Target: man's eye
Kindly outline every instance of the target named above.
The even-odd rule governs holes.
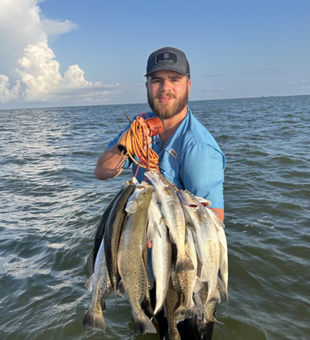
[[[155,84],[159,84],[160,82],[160,80],[159,79],[156,79],[152,80],[152,83]]]

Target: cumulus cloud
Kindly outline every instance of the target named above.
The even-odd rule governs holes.
[[[40,0],[0,0],[0,39],[1,43],[0,56],[0,103],[6,103],[11,101],[30,102],[56,102],[61,98],[74,98],[76,92],[80,97],[89,102],[93,98],[97,100],[103,99],[106,94],[119,92],[119,84],[109,85],[104,85],[100,82],[92,82],[85,79],[84,72],[77,64],[69,67],[62,77],[59,64],[54,53],[48,44],[48,37],[67,33],[78,28],[75,24],[68,20],[62,22],[48,19],[42,17],[39,5]]]
[[[1,98],[5,99],[2,101],[6,101],[15,100],[19,98],[20,88],[20,81],[18,80],[17,79],[16,84],[12,89],[8,77],[3,75],[0,75],[0,101],[1,103]],[[11,88],[11,90],[8,89]]]

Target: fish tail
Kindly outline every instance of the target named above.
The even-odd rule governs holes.
[[[207,303],[205,311],[204,320],[205,323],[209,322],[213,322],[221,324],[224,324],[220,322],[215,318],[215,308],[217,304],[218,300],[219,297],[214,297],[213,299],[208,302],[207,300]]]
[[[221,325],[225,325],[224,323],[219,321],[213,316],[205,318],[204,323],[207,324],[209,322],[213,322]]]
[[[106,331],[106,327],[104,319],[101,308],[100,311],[100,312],[95,310],[92,308],[90,308],[87,312],[85,316],[83,321],[83,325],[92,329],[97,330],[104,332]]]
[[[174,316],[177,321],[178,322],[182,321],[188,318],[191,318],[193,314],[193,308],[189,308],[184,305],[180,305],[176,310],[175,309]]]
[[[153,333],[157,333],[157,331],[155,327],[149,318],[145,315],[141,315],[139,318],[135,317],[134,318],[134,325],[135,333],[138,334]]]
[[[185,256],[177,258],[176,267],[175,269],[176,273],[180,273],[189,271],[194,269],[194,266],[191,259],[190,258],[186,253]]]

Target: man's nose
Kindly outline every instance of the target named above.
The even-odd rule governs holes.
[[[166,91],[170,88],[170,84],[169,80],[165,79],[163,79],[161,83],[161,89],[162,91]]]

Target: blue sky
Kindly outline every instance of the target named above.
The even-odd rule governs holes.
[[[310,94],[310,2],[305,0],[288,1],[282,0],[241,1],[177,0],[166,1],[84,0],[0,0],[0,108],[38,107],[47,106],[146,103],[145,77],[146,60],[151,52],[163,46],[173,46],[181,49],[187,54],[191,67],[192,86],[190,100],[200,100]]]

